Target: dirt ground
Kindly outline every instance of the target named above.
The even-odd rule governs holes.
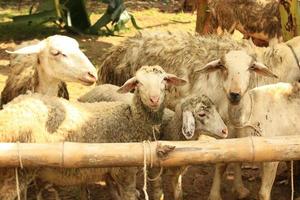
[[[133,0],[126,2],[128,9],[135,17],[139,26],[147,30],[159,29],[168,30],[173,30],[194,31],[195,27],[195,16],[190,13],[186,13],[180,12],[180,5],[177,1],[167,4],[160,1],[141,1]],[[8,26],[0,26],[0,89],[2,90],[9,71],[9,57],[4,50],[12,48],[17,43],[34,38],[43,38],[49,35],[60,33],[61,34],[69,34],[51,25],[46,25],[45,27],[34,30],[30,30],[20,27],[16,28]],[[183,177],[184,199],[189,200],[206,200],[208,196],[212,182],[214,167],[211,165],[204,165],[200,166],[192,166]],[[137,32],[129,22],[128,30],[120,32],[118,36],[103,37],[80,35],[70,35],[79,41],[81,47],[97,68],[102,62],[104,53],[112,46],[118,44],[128,37],[133,35]],[[289,172],[283,162],[279,168],[277,177],[272,192],[272,200],[289,200],[291,191],[290,186],[285,180],[288,176]],[[19,11],[17,1],[0,1],[0,22],[9,22],[11,16],[26,13],[32,2],[23,0]],[[249,200],[257,199],[257,194],[259,190],[260,182],[259,169],[243,169],[243,179],[246,186],[250,189],[251,193]],[[230,168],[223,178],[223,183],[222,190],[223,200],[232,200],[237,198],[232,191],[232,184],[234,177]],[[111,199],[109,192],[104,183],[92,186],[89,191],[90,199],[107,200]],[[106,6],[95,1],[87,1],[89,10],[91,13],[91,19],[93,23],[98,19]],[[88,87],[73,83],[68,84],[71,99],[75,99],[93,87]],[[68,199],[79,199],[78,194],[70,191]],[[142,188],[142,180],[139,180],[139,187]]]

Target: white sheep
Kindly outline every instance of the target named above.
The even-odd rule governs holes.
[[[238,105],[229,105],[229,114],[234,126],[238,129],[240,137],[252,135],[271,136],[300,135],[300,125],[299,121],[300,117],[300,83],[296,83],[292,84],[288,83],[279,83],[275,84],[257,87],[247,92],[241,101]],[[259,193],[259,200],[270,200],[271,191],[276,175],[277,167],[279,162],[266,162],[262,164],[262,181]]]
[[[68,99],[68,92],[64,81],[77,82],[86,85],[92,85],[97,79],[96,70],[94,66],[79,48],[77,41],[70,37],[58,35],[54,35],[40,41],[35,40],[30,42],[26,42],[17,47],[17,49],[13,51],[7,51],[12,55],[10,63],[10,67],[11,71],[9,75],[4,88],[1,94],[1,106],[7,103],[20,94],[24,94],[28,91],[35,92],[47,95],[64,97]]]
[[[158,138],[159,136],[155,130],[161,125],[163,116],[165,96],[165,88],[169,85],[183,85],[186,81],[166,72],[159,66],[144,66],[137,71],[136,76],[128,80],[118,91],[121,92],[128,92],[135,88],[133,100],[131,104],[119,102],[84,103],[74,102],[69,102],[63,99],[36,94],[26,95],[18,97],[5,106],[5,107],[0,113],[0,128],[1,142],[57,142],[62,141],[85,142],[139,142],[145,140],[152,140],[154,136]],[[83,183],[93,183],[99,181],[105,174],[110,173],[117,184],[121,199],[136,199],[135,194],[135,175],[137,168],[107,168],[85,169],[68,169],[42,168],[37,170],[36,176],[45,181],[60,185],[75,185]],[[15,187],[11,187],[11,191],[2,191],[9,185],[15,185],[14,179],[10,179],[11,182],[5,181],[1,183],[0,194],[0,199],[12,199],[16,197]],[[25,188],[26,180],[21,183],[21,188]],[[12,177],[13,171],[7,171]]]
[[[229,137],[236,137],[230,125],[230,120],[228,114],[228,108],[229,104],[238,104],[247,90],[257,86],[281,81],[286,82],[292,82],[300,79],[300,73],[298,55],[300,55],[300,37],[296,37],[286,42],[268,48],[254,47],[247,41],[240,43],[226,37],[206,36],[194,36],[188,33],[176,32],[145,32],[128,39],[121,44],[112,48],[103,64],[98,72],[99,78],[98,83],[110,83],[120,85],[124,80],[138,69],[139,65],[146,64],[156,63],[163,67],[167,72],[175,74],[188,80],[189,82],[186,86],[179,88],[169,88],[166,102],[168,107],[174,109],[175,105],[182,99],[189,95],[198,94],[203,94],[209,97],[213,101],[226,124],[229,128]],[[214,182],[210,196],[210,200],[221,199],[220,190],[221,177],[218,168],[215,172]],[[250,193],[243,185],[241,178],[235,178],[234,187],[241,199]],[[240,169],[238,166],[234,167],[236,174],[242,174]],[[265,62],[268,66],[264,65]]]
[[[297,61],[287,44],[291,46],[297,54],[300,54],[300,36],[284,43],[279,44],[272,48],[267,48],[253,47],[247,40],[242,43],[235,41],[228,37],[206,36],[194,36],[188,33],[176,32],[142,32],[142,33],[126,40],[121,44],[111,49],[98,72],[99,79],[97,83],[108,83],[120,85],[138,69],[141,64],[148,64],[157,63],[167,71],[189,80],[189,82],[186,86],[175,90],[169,89],[170,93],[167,97],[167,106],[174,109],[179,99],[183,98],[190,94],[197,93],[210,93],[209,97],[216,103],[211,96],[215,96],[220,94],[219,101],[224,103],[224,92],[222,88],[226,90],[226,97],[230,97],[230,93],[237,93],[238,98],[242,96],[248,88],[256,86],[256,81],[255,73],[271,76],[277,75],[279,79],[274,79],[259,77],[258,85],[262,82],[293,81],[300,79],[300,72]],[[227,64],[225,68],[220,64]],[[227,76],[234,79],[227,79]],[[208,73],[201,73],[199,72],[210,72]],[[231,53],[229,51],[236,51]],[[226,57],[226,63],[224,59]]]

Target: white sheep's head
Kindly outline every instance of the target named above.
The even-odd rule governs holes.
[[[203,95],[201,96],[197,96],[189,97],[183,100],[183,103],[179,104],[176,108],[176,114],[182,114],[182,133],[186,139],[198,138],[198,135],[195,136],[195,132],[203,132],[209,135],[220,138],[226,138],[228,134],[228,129],[217,110],[215,106],[207,96]]]
[[[39,43],[21,48],[14,51],[7,51],[8,53],[13,54],[37,54],[38,62],[39,66],[44,73],[50,77],[59,80],[63,81],[78,82],[85,85],[90,85],[96,82],[97,78],[97,73],[95,68],[89,60],[79,48],[79,44],[75,39],[65,36],[58,35],[54,35],[47,38],[39,42]]]
[[[167,73],[159,66],[143,66],[136,72],[136,76],[126,81],[122,87],[117,92],[124,93],[128,92],[134,89],[138,92],[141,100],[143,104],[152,110],[156,111],[159,110],[165,99],[166,90],[167,86],[178,86],[185,85],[186,81],[172,74]]]
[[[222,81],[223,88],[226,93],[227,97],[232,104],[238,104],[245,93],[248,90],[252,73],[254,72],[261,75],[276,78],[278,77],[270,71],[267,66],[254,60],[255,59],[243,50],[234,50],[227,53],[219,59],[212,61],[205,65],[202,69],[198,70],[198,72],[213,72],[217,70],[221,71],[220,81]]]

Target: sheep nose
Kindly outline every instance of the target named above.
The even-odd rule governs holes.
[[[150,96],[150,102],[153,104],[158,104],[159,102],[159,96]]]
[[[229,95],[229,99],[231,103],[239,103],[240,99],[241,99],[241,95],[238,93],[231,92]]]
[[[229,129],[226,128],[222,129],[222,133],[224,138],[226,138],[228,134],[228,130]]]

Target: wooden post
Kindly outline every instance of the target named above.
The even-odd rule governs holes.
[[[298,0],[281,0],[280,3],[279,9],[280,13],[281,21],[283,36],[284,41],[286,41],[298,35],[300,35],[300,1]]]
[[[196,28],[196,32],[200,34],[203,34],[205,26],[205,25],[207,22],[208,18],[208,14],[207,12],[208,8],[208,4],[207,0],[197,0],[197,11]]]
[[[102,167],[125,166],[143,166],[144,154],[147,159],[147,164],[150,164],[151,158],[154,166],[172,166],[195,165],[206,163],[233,162],[258,162],[267,161],[296,160],[300,159],[300,136],[287,136],[285,137],[273,137],[269,138],[259,137],[250,137],[238,139],[230,139],[207,141],[197,141],[175,142],[160,141],[149,143],[104,143],[100,144],[74,143],[67,142],[63,143],[50,143],[46,144],[26,143],[0,143],[0,167],[13,167],[20,166],[20,162],[25,167],[34,167],[43,166],[73,168],[88,167]],[[176,149],[171,148],[172,146]]]

